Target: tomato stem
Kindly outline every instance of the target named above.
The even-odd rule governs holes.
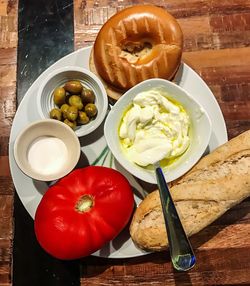
[[[94,204],[94,200],[92,196],[88,195],[85,195],[81,197],[76,204],[77,205],[75,207],[77,211],[81,213],[89,211],[93,206]]]

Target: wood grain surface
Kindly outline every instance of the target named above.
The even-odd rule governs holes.
[[[11,284],[11,271],[13,224],[13,200],[14,188],[10,174],[8,159],[8,141],[13,118],[16,110],[16,77],[17,43],[17,1],[13,1],[2,0],[0,3],[0,285],[2,286]]]
[[[183,30],[185,42],[183,60],[195,70],[202,77],[212,90],[222,110],[228,130],[229,138],[234,137],[246,130],[250,129],[250,0],[203,0],[134,1],[124,0],[90,0],[84,1],[74,0],[75,22],[75,49],[91,45],[102,24],[112,15],[124,7],[144,3],[156,4],[167,9],[177,18]],[[81,261],[81,285],[215,285],[229,285],[250,284],[250,200],[248,199],[228,212],[218,220],[191,239],[196,253],[198,262],[194,269],[187,273],[177,273],[172,268],[168,251],[131,259],[113,260],[89,257]],[[11,285],[11,271],[13,224],[13,185],[10,174],[8,160],[8,140],[12,122],[16,108],[16,67],[17,27],[17,8],[18,4],[16,0],[0,0],[0,156],[0,285]]]

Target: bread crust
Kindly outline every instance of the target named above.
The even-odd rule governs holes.
[[[92,48],[89,60],[89,65],[90,71],[91,71],[98,76],[98,77],[102,82],[106,90],[107,94],[109,98],[110,103],[113,104],[127,91],[125,90],[119,90],[114,87],[106,82],[104,80],[98,73],[95,66],[93,54],[93,50]]]
[[[106,83],[120,90],[127,90],[143,80],[157,77],[167,79],[172,79],[180,64],[183,46],[183,35],[180,27],[176,19],[165,10],[161,8],[151,5],[138,5],[123,9],[109,19],[102,27],[98,34],[94,44],[93,62],[97,72]]]
[[[210,224],[232,207],[239,203],[250,195],[250,129],[219,147],[211,153],[200,160],[188,173],[178,180],[170,190],[180,218],[187,235],[190,236],[198,232]],[[133,240],[140,248],[146,249],[152,251],[160,251],[166,249],[168,244],[164,221],[161,209],[160,199],[158,189],[148,195],[140,204],[134,214],[130,227],[130,233]]]

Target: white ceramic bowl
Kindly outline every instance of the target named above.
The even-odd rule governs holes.
[[[116,159],[128,172],[144,181],[155,184],[156,182],[154,171],[143,168],[128,160],[123,151],[119,139],[118,130],[122,115],[133,99],[138,93],[154,88],[160,88],[167,92],[171,98],[179,102],[185,109],[189,115],[191,122],[192,130],[190,146],[186,152],[177,160],[172,164],[164,168],[163,169],[165,177],[167,182],[173,181],[188,171],[201,157],[205,151],[208,145],[211,134],[211,122],[206,112],[197,101],[196,101],[183,89],[177,85],[169,81],[161,79],[150,79],[140,83],[126,92],[117,102],[112,108],[106,119],[104,127],[104,133],[108,146]]]
[[[22,130],[15,140],[14,147],[14,157],[18,166],[25,174],[33,179],[43,181],[51,181],[56,180],[68,174],[76,165],[80,157],[80,143],[78,138],[72,129],[62,122],[52,119],[44,119],[32,123]],[[40,145],[44,143],[43,150],[46,143],[47,148],[45,149],[51,148],[56,149],[52,146],[61,147],[63,144],[63,149],[57,149],[65,151],[62,155],[57,153],[56,157],[53,157],[54,154],[50,154],[52,149],[47,154],[44,152],[36,152],[34,155],[34,151],[38,150],[42,150]],[[33,147],[33,158],[31,161],[30,158],[32,145]],[[34,149],[34,144],[39,141],[40,146],[36,145],[37,149]],[[47,140],[48,138],[57,141],[49,142],[40,139]],[[43,161],[38,168],[37,163]],[[60,143],[60,145],[52,145],[50,144]]]
[[[95,104],[98,110],[98,113],[95,119],[90,121],[88,124],[79,126],[76,127],[75,132],[78,137],[84,136],[96,130],[98,126],[102,123],[106,115],[108,106],[108,100],[105,88],[99,78],[94,74],[88,70],[80,67],[67,66],[67,67],[60,68],[51,72],[40,87],[38,91],[37,102],[37,106],[39,114],[42,118],[50,118],[49,114],[52,109],[56,107],[53,101],[53,97],[52,95],[55,88],[61,86],[66,82],[70,80],[78,80],[85,86],[93,90],[95,97]]]

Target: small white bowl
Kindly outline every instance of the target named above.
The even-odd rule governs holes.
[[[24,129],[20,133],[17,137],[14,144],[14,157],[17,164],[22,171],[25,174],[33,179],[43,181],[51,181],[56,180],[68,174],[76,165],[80,157],[80,152],[81,152],[79,139],[71,128],[62,122],[52,119],[44,119],[31,123]],[[60,147],[63,146],[64,158],[62,153],[62,158],[58,154],[56,159],[60,161],[58,162],[52,161],[52,156],[50,157],[44,152],[36,153],[32,160],[29,160],[32,145],[34,151],[34,144],[40,140],[40,149],[42,143],[41,139],[46,140],[49,138],[55,140],[57,144],[60,143],[60,146],[56,145],[52,145]],[[43,164],[37,167],[39,161],[43,160]],[[56,164],[56,168],[53,170],[52,164]],[[47,140],[46,145],[48,148],[48,142]],[[49,144],[56,143],[54,142]]]
[[[128,160],[123,150],[119,139],[118,130],[124,112],[131,103],[133,99],[138,93],[154,88],[161,88],[168,93],[170,97],[180,103],[188,113],[191,121],[192,131],[190,145],[186,152],[178,159],[173,163],[163,169],[164,174],[167,182],[173,181],[188,171],[201,157],[205,151],[208,145],[211,134],[211,122],[207,114],[200,104],[196,101],[183,89],[177,85],[169,81],[161,79],[150,79],[140,83],[126,92],[117,102],[112,108],[106,119],[104,127],[104,133],[108,146],[116,159],[123,167],[133,175],[144,181],[151,183],[156,184],[156,180],[154,171],[141,167],[134,163]]]
[[[50,118],[49,114],[52,109],[56,107],[53,101],[53,93],[54,89],[62,85],[68,81],[73,80],[79,80],[82,84],[88,88],[92,89],[95,95],[95,104],[97,108],[98,112],[96,118],[92,120],[86,125],[81,125],[76,127],[75,132],[78,137],[84,136],[96,130],[103,121],[106,115],[108,106],[108,100],[105,88],[99,78],[94,74],[88,70],[80,67],[67,66],[62,68],[57,69],[50,73],[38,90],[37,102],[37,106],[39,114],[41,118]]]

